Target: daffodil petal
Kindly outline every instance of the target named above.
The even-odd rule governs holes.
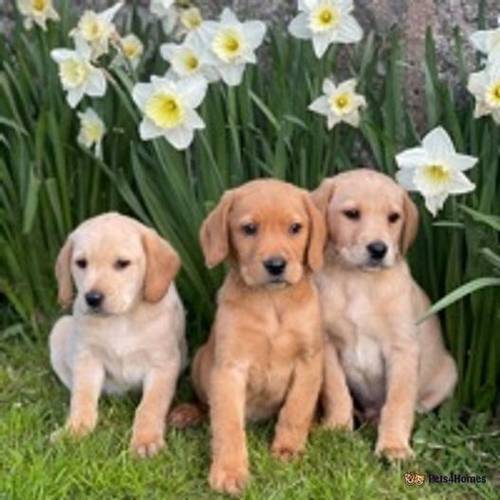
[[[88,79],[86,90],[86,93],[91,96],[98,97],[104,96],[106,91],[107,84],[106,79],[102,70],[97,69],[93,69]]]
[[[334,36],[334,41],[342,43],[358,43],[363,37],[363,31],[360,25],[354,17],[350,15],[343,16],[343,18]]]
[[[359,127],[360,119],[360,114],[358,109],[354,109],[351,113],[347,114],[342,117],[343,121],[354,127]]]
[[[148,118],[144,118],[140,124],[139,129],[139,133],[142,140],[149,140],[154,139],[160,137],[164,135],[164,130],[156,125]]]
[[[454,171],[452,175],[448,188],[448,192],[452,194],[462,194],[470,192],[475,189],[475,184],[470,181],[462,172]]]
[[[446,200],[448,197],[448,193],[442,193],[432,196],[425,196],[425,206],[434,217],[436,216],[438,211],[442,209]]]
[[[337,116],[330,113],[330,114],[327,115],[327,126],[328,130],[332,130],[336,125],[342,121],[340,117]]]
[[[455,154],[455,148],[447,132],[441,127],[437,127],[426,135],[422,141],[422,145],[428,153],[431,160],[441,161],[448,156]]]
[[[205,127],[205,123],[200,116],[195,110],[188,109],[186,112],[185,126],[189,128],[196,129],[204,129]]]
[[[357,84],[357,80],[355,79],[350,79],[343,82],[339,85],[337,90],[340,93],[344,92],[353,93],[355,89]]]
[[[132,92],[132,96],[134,101],[139,108],[139,109],[143,110],[146,103],[148,99],[152,92],[152,85],[149,83],[139,83],[134,86]]]
[[[322,90],[324,94],[329,95],[334,94],[337,90],[337,88],[334,82],[331,79],[325,78],[322,85]]]
[[[50,54],[53,60],[58,63],[71,58],[74,58],[75,54],[75,51],[67,49],[53,49]]]
[[[164,134],[169,143],[175,148],[179,150],[183,150],[189,147],[193,140],[194,136],[193,130],[182,126],[169,130]]]
[[[446,159],[447,164],[454,169],[461,171],[467,170],[473,167],[477,164],[478,160],[477,158],[471,156],[460,154],[454,154]]]
[[[396,172],[396,178],[399,184],[405,188],[406,190],[413,191],[417,189],[414,182],[415,172],[415,168],[406,168]]]
[[[207,88],[207,83],[205,79],[201,77],[196,77],[192,78],[186,79],[180,82],[181,93],[186,104],[190,107],[195,108],[199,106],[203,100],[206,94]]]
[[[321,96],[313,101],[309,106],[308,109],[311,111],[324,115],[328,115],[330,111],[330,107],[329,105],[328,98],[325,96]]]
[[[82,99],[84,95],[84,90],[82,87],[78,87],[73,89],[68,90],[66,98],[68,103],[71,108],[75,108],[79,103]]]
[[[236,86],[240,84],[242,80],[245,68],[244,64],[227,64],[218,66],[218,70],[223,80],[227,85],[232,86]]]
[[[108,9],[107,9],[99,14],[99,16],[104,22],[109,23],[110,23],[118,11],[123,5],[122,1],[118,3]]]
[[[307,13],[304,12],[293,18],[288,27],[288,31],[295,37],[301,39],[307,39],[311,37],[311,31],[309,27],[308,17]]]
[[[235,14],[230,8],[226,7],[227,8],[224,8],[220,17],[221,21],[226,24],[240,24],[239,20]]]
[[[326,52],[331,42],[331,38],[329,33],[320,33],[322,34],[315,35],[312,39],[314,51],[317,58],[321,58]]]
[[[416,147],[405,151],[401,153],[396,156],[396,162],[400,169],[413,169],[429,163],[429,157],[427,152],[424,148],[420,147]]]
[[[244,23],[243,24],[243,29],[245,34],[245,38],[249,46],[253,50],[261,45],[263,41],[266,31],[266,26],[263,22],[259,21],[249,21]]]
[[[485,53],[489,50],[487,50],[487,45],[488,31],[482,30],[484,31],[478,31],[472,34],[470,38],[471,42],[476,49],[477,50],[481,52]]]

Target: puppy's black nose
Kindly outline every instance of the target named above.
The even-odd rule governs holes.
[[[369,252],[371,258],[375,260],[382,260],[385,256],[387,252],[388,248],[386,244],[384,242],[380,241],[375,241],[367,245],[367,248]]]
[[[287,264],[286,260],[280,257],[271,257],[263,262],[264,266],[270,275],[274,276],[278,276],[283,274]]]
[[[85,294],[85,300],[89,307],[96,309],[100,307],[104,299],[104,295],[101,292],[94,290],[91,291]]]

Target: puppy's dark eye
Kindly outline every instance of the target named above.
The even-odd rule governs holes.
[[[257,224],[253,223],[243,224],[242,229],[243,233],[248,236],[252,236],[257,234],[258,228]]]
[[[130,260],[124,259],[118,259],[115,263],[114,265],[115,269],[120,270],[122,270],[126,268],[131,264]]]
[[[392,224],[396,222],[400,219],[400,214],[396,212],[392,212],[394,213],[389,214],[388,219],[388,221]]]
[[[79,259],[78,258],[75,262],[76,266],[80,268],[81,269],[85,269],[87,266],[87,260],[83,258]]]
[[[290,234],[297,234],[301,232],[303,226],[299,223],[295,223],[290,226],[289,231]]]
[[[348,219],[353,220],[359,220],[361,216],[360,211],[356,209],[347,209],[349,210],[345,210],[343,213]]]

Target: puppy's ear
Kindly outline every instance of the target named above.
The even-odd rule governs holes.
[[[401,234],[401,241],[400,246],[402,255],[406,255],[406,254],[416,238],[418,230],[419,218],[418,209],[407,192],[404,192],[404,202],[403,206],[404,216],[403,226]]]
[[[326,221],[327,210],[331,199],[334,193],[335,187],[335,180],[330,178],[323,180],[323,181],[318,188],[311,193],[311,198],[313,202],[325,219]]]
[[[326,242],[326,229],[325,218],[314,204],[309,193],[305,194],[305,201],[306,209],[308,213],[310,221],[310,229],[307,250],[307,263],[310,269],[314,272],[320,270],[323,265],[324,255],[324,249]]]
[[[219,264],[226,259],[229,253],[229,238],[228,215],[235,196],[235,190],[230,190],[225,193],[218,204],[209,214],[203,223],[200,232],[200,240],[207,267],[212,268]]]
[[[168,242],[162,238],[152,229],[146,228],[143,233],[142,237],[142,241],[146,257],[146,271],[144,283],[144,297],[146,301],[154,303],[162,299],[167,292],[171,284],[180,268],[181,264],[179,256]]]
[[[55,274],[58,284],[58,303],[64,308],[68,307],[71,303],[73,298],[73,286],[71,272],[71,262],[73,251],[73,244],[72,239],[68,238],[58,254],[55,266]]]

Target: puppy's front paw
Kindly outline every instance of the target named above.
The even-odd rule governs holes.
[[[214,490],[223,493],[227,493],[232,495],[236,495],[242,492],[248,480],[249,475],[247,467],[242,465],[238,466],[230,465],[219,465],[214,463],[211,467],[209,478],[210,487]]]
[[[303,446],[295,442],[291,439],[287,439],[283,437],[277,436],[274,441],[271,447],[271,451],[272,455],[276,458],[284,461],[288,461],[292,460],[297,457],[303,452],[304,448]]]
[[[132,453],[141,458],[151,457],[155,455],[164,447],[165,443],[163,437],[163,432],[158,430],[147,430],[143,429],[137,430],[134,429],[130,445],[130,449]]]
[[[95,428],[97,421],[97,413],[91,412],[86,413],[74,415],[70,416],[65,425],[63,429],[59,431],[59,435],[68,435],[73,438],[79,439],[84,437],[92,432]],[[54,434],[58,434],[57,430]]]
[[[336,430],[338,429],[348,431],[352,431],[354,427],[354,421],[352,413],[350,414],[333,414],[326,415],[321,422],[321,426],[329,430]]]
[[[383,440],[379,439],[377,443],[375,452],[377,456],[382,456],[386,457],[389,461],[401,461],[408,460],[414,457],[414,453],[410,446],[406,443],[402,441],[392,440]]]

